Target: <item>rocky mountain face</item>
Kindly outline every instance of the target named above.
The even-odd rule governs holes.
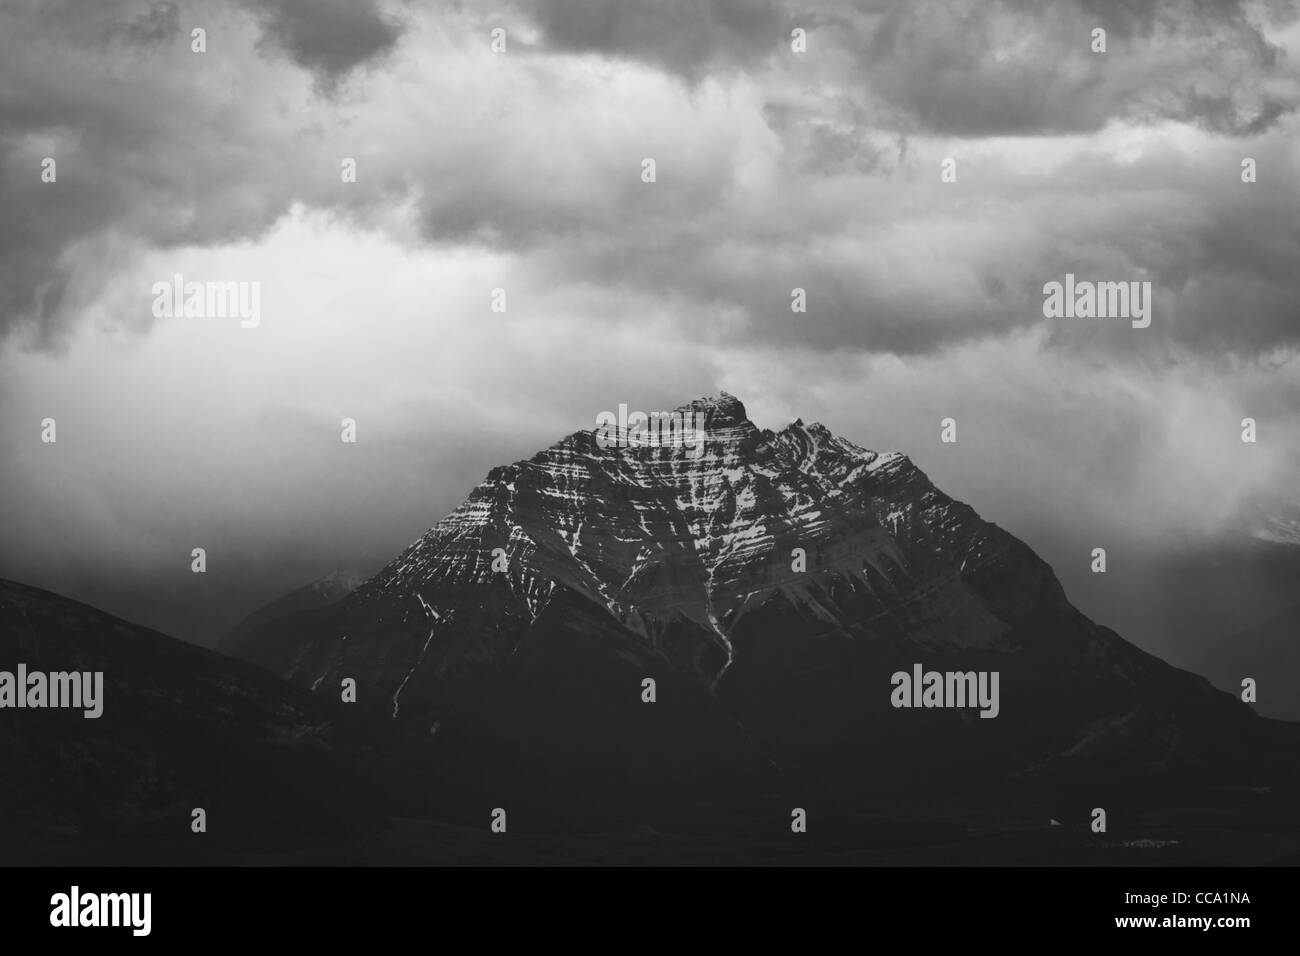
[[[490,764],[527,794],[552,794],[556,801],[713,802],[775,791],[846,807],[982,789],[1196,778],[1242,783],[1286,773],[1293,729],[1259,718],[1239,701],[1135,648],[1072,608],[1050,567],[1019,540],[940,491],[905,455],[875,453],[800,420],[777,432],[755,427],[739,400],[723,394],[676,410],[705,416],[704,452],[681,447],[603,447],[595,432],[579,431],[527,460],[493,469],[465,502],[339,603],[262,623],[228,647],[305,687],[334,691],[346,677],[357,680],[360,703],[417,735],[434,735],[448,762],[471,776]],[[927,670],[999,673],[1000,705],[994,720],[967,708],[894,707],[892,674]],[[656,680],[657,701],[643,701],[644,679]]]

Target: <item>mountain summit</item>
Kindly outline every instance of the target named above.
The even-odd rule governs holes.
[[[781,785],[845,801],[939,784],[960,786],[1029,779],[1237,774],[1241,740],[1272,747],[1270,724],[1199,677],[1174,669],[1090,621],[1070,604],[1050,567],[1022,542],[937,489],[906,455],[871,451],[800,420],[774,432],[750,423],[740,399],[724,394],[683,404],[676,412],[705,415],[704,450],[640,443],[603,447],[595,431],[578,431],[531,458],[493,469],[464,502],[339,604],[264,623],[232,650],[314,689],[356,679],[361,702],[416,730],[457,741],[472,764],[476,747],[508,750],[514,772],[543,774],[556,787],[582,773],[603,773],[602,786],[653,787],[709,778],[740,787]],[[996,719],[980,719],[977,710],[896,692],[897,674],[995,674],[1001,697]],[[648,677],[659,687],[653,704],[642,694]]]

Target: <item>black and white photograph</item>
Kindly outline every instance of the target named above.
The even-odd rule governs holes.
[[[0,892],[0,921],[58,940],[203,939],[164,896],[199,882],[212,894],[261,885],[316,896],[444,886],[448,869],[737,870],[734,899],[711,877],[688,892],[717,921],[763,886],[779,909],[789,870],[818,871],[819,895],[907,881],[896,902],[866,902],[873,922],[908,910],[931,879],[977,895],[1059,892],[1052,931],[1246,946],[1288,920],[1254,888],[1300,862],[1300,1],[1247,0],[0,0],[0,879],[31,890],[21,905]],[[666,901],[689,885],[655,875],[602,878],[600,891]],[[500,874],[494,893],[577,895],[577,882]],[[1007,901],[986,932],[1022,943]],[[425,917],[394,914],[394,934]]]

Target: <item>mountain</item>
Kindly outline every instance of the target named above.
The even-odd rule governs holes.
[[[219,651],[239,645],[247,634],[267,623],[292,614],[324,607],[343,599],[363,582],[364,577],[358,570],[335,570],[276,599],[258,608],[241,621],[218,641],[216,646]]]
[[[1133,642],[1176,665],[1201,672],[1218,657],[1225,638],[1285,613],[1295,602],[1296,581],[1300,580],[1300,548],[1254,536],[1237,525],[1211,537],[1125,551],[1123,574],[1089,575],[1082,585],[1091,589],[1090,599],[1105,607],[1111,626]]]
[[[339,603],[256,626],[229,649],[306,687],[331,687],[352,676],[366,706],[414,734],[433,735],[445,759],[464,768],[492,766],[550,807],[720,804],[762,791],[835,808],[1035,790],[1086,792],[1196,782],[1241,785],[1293,773],[1294,728],[1260,718],[1238,700],[1132,646],[1072,607],[1051,569],[1027,545],[942,492],[902,453],[875,453],[800,420],[777,432],[754,426],[740,401],[724,393],[675,410],[705,421],[704,447],[603,446],[596,432],[578,431],[529,459],[493,469],[465,502]],[[923,670],[998,672],[1001,698],[998,717],[984,720],[971,708],[895,708],[891,675]],[[652,706],[640,700],[645,676],[667,689]]]
[[[1257,707],[1260,713],[1288,720],[1300,720],[1300,694],[1296,690],[1300,685],[1300,605],[1294,605],[1262,622],[1238,631],[1203,653],[1198,665],[1217,685],[1239,694],[1243,677],[1256,680],[1258,699]]]
[[[1281,498],[1248,498],[1242,508],[1212,536],[1188,535],[1184,541],[1125,549],[1123,574],[1091,575],[1081,584],[1092,592],[1072,596],[1105,606],[1109,624],[1136,644],[1174,664],[1210,676],[1217,685],[1239,694],[1242,665],[1266,671],[1290,658],[1284,624],[1274,624],[1295,614],[1296,582],[1300,580],[1300,547],[1287,541],[1284,529],[1293,520]],[[1297,720],[1300,695],[1288,693],[1285,681],[1255,707],[1261,714]],[[1270,648],[1247,633],[1272,626],[1283,628]],[[1233,646],[1243,642],[1253,648],[1251,658],[1240,658]]]
[[[87,719],[81,709],[0,709],[0,862],[179,862],[236,852],[261,852],[351,840],[386,826],[388,802],[375,785],[374,761],[366,755],[368,730],[339,704],[286,683],[263,670],[131,624],[64,597],[7,580],[0,580],[0,670],[15,675],[20,664],[29,672],[103,672],[102,715]],[[197,835],[190,828],[195,807],[206,811],[208,831]]]
[[[1228,616],[1192,601],[1183,601],[1203,624],[1217,624],[1217,640],[1196,647],[1188,662],[1231,693],[1240,694],[1242,678],[1251,677],[1257,682],[1257,709],[1262,714],[1294,721],[1300,720],[1300,623],[1300,604],[1294,604],[1295,585],[1300,576],[1300,501],[1284,496],[1254,496],[1244,503],[1238,527],[1243,531],[1232,544],[1219,546],[1215,555],[1198,555],[1197,568],[1181,567],[1179,577],[1197,591],[1201,600],[1231,610]],[[1239,543],[1247,534],[1254,547]]]
[[[1258,539],[1293,546],[1300,545],[1300,500],[1283,496],[1265,496],[1257,495],[1247,500],[1242,507],[1243,525],[1249,533]]]

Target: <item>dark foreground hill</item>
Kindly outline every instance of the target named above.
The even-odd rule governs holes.
[[[117,863],[201,858],[211,851],[287,850],[374,833],[387,824],[387,806],[369,772],[366,739],[373,732],[360,717],[249,664],[197,648],[40,589],[0,579],[0,670],[13,674],[22,663],[28,672],[103,672],[102,716],[87,720],[82,709],[4,708],[0,719],[0,862],[54,863],[63,860],[98,860]],[[193,809],[206,811],[207,833],[192,832]]]

